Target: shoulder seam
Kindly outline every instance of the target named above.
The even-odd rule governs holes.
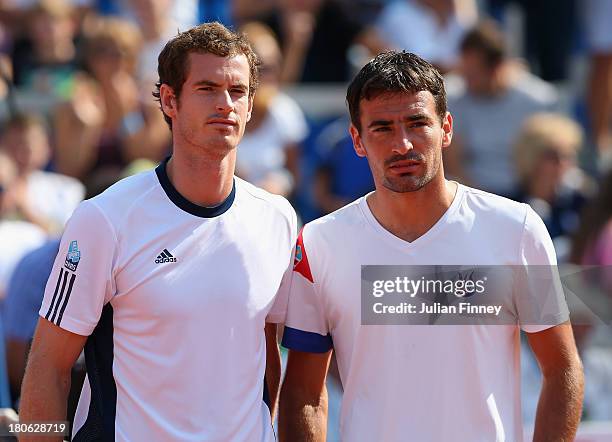
[[[127,209],[121,218],[121,224],[123,224],[124,220],[132,210],[135,205],[140,202],[141,198],[142,199],[149,195],[148,194],[152,192],[156,189],[157,185],[152,185],[148,190],[143,193],[132,202]],[[154,176],[155,180],[157,180],[157,176]],[[159,186],[161,189],[161,184]],[[159,184],[159,182],[156,183]]]
[[[278,211],[284,214],[282,210],[273,200],[275,199],[284,204],[290,208],[294,211],[293,206],[289,203],[287,199],[279,195],[270,194],[271,198],[266,198],[258,194],[248,187],[252,186],[257,188],[250,183],[249,183],[243,180],[247,185],[242,187],[243,190],[249,193],[253,197],[265,202],[271,205]],[[264,192],[266,192],[262,189],[258,189]]]
[[[120,246],[115,228],[105,212],[99,205],[98,203],[92,200],[88,200],[91,204],[102,216],[105,221],[108,225],[113,236],[115,247],[113,247],[113,257],[111,271],[111,275],[114,276],[116,263],[118,258],[118,249]],[[110,283],[115,291],[115,284],[114,280]],[[111,295],[109,302],[111,301],[113,296]]]
[[[114,239],[117,244],[118,244],[118,239],[115,228],[105,212],[104,211],[99,205],[99,204],[92,199],[87,202],[90,202],[93,207],[101,214],[105,221],[108,225],[110,229]]]

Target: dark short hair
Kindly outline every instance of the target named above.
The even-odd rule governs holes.
[[[482,56],[488,67],[497,67],[507,56],[507,49],[504,35],[496,23],[491,20],[484,20],[465,34],[460,44],[460,49],[462,53],[470,51],[476,52]]]
[[[374,98],[385,94],[408,93],[416,93],[422,91],[429,91],[434,97],[437,113],[441,120],[446,116],[447,108],[446,93],[442,76],[436,68],[417,55],[404,51],[387,51],[378,55],[370,61],[362,68],[349,85],[346,97],[352,124],[360,131],[360,103],[362,99],[370,100]]]
[[[165,45],[158,58],[158,74],[159,78],[153,96],[160,102],[160,88],[163,83],[171,87],[178,101],[189,69],[188,60],[189,53],[208,53],[222,57],[227,57],[239,55],[245,55],[248,61],[250,70],[249,85],[249,97],[252,98],[258,86],[258,68],[260,63],[249,42],[245,35],[234,32],[217,22],[212,22],[199,25],[184,32],[180,32]],[[171,126],[171,119],[164,114],[165,121]]]

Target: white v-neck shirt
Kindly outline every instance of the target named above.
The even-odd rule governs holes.
[[[342,438],[344,442],[382,440],[386,442],[413,440],[417,441],[522,441],[522,431],[520,401],[519,326],[511,325],[436,326],[432,325],[361,325],[361,265],[498,265],[555,264],[555,255],[551,240],[542,221],[529,206],[458,184],[454,200],[446,212],[430,230],[413,242],[405,242],[384,229],[372,214],[365,196],[331,214],[307,224],[299,235],[283,343],[286,347],[302,351],[324,352],[334,347],[344,391],[340,421]],[[567,307],[560,303],[556,323],[568,320]],[[531,333],[549,326],[522,326]]]

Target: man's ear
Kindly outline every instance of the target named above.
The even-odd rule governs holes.
[[[351,123],[349,130],[351,137],[353,141],[353,146],[356,153],[359,157],[366,157],[366,151],[363,145],[361,137],[357,128]]]
[[[178,109],[177,99],[172,88],[166,84],[162,84],[160,87],[160,102],[162,110],[167,117],[171,118],[175,117]]]
[[[446,114],[442,122],[443,137],[442,142],[442,148],[449,147],[452,141],[453,129],[453,118],[450,112],[446,112]]]

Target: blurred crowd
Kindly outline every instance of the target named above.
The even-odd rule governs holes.
[[[31,0],[0,0],[0,337],[0,407],[15,406],[44,288],[64,224],[81,200],[95,195],[121,178],[152,167],[171,153],[171,136],[152,94],[157,77],[157,56],[168,38],[203,21],[217,20],[247,34],[261,60],[261,85],[254,102],[254,113],[238,151],[237,174],[259,186],[290,198],[304,222],[332,211],[374,189],[366,159],[354,155],[346,112],[311,113],[298,99],[300,88],[324,97],[330,85],[343,92],[347,81],[372,55],[387,49],[402,49],[420,54],[445,74],[449,104],[455,127],[453,145],[444,154],[447,177],[530,204],[544,221],[554,241],[560,262],[600,266],[612,265],[612,0]],[[579,337],[587,378],[586,418],[612,420],[612,338],[596,324]],[[538,385],[537,369],[525,355],[526,382]],[[612,276],[600,283],[612,300]],[[534,407],[525,406],[526,420],[533,419]]]

